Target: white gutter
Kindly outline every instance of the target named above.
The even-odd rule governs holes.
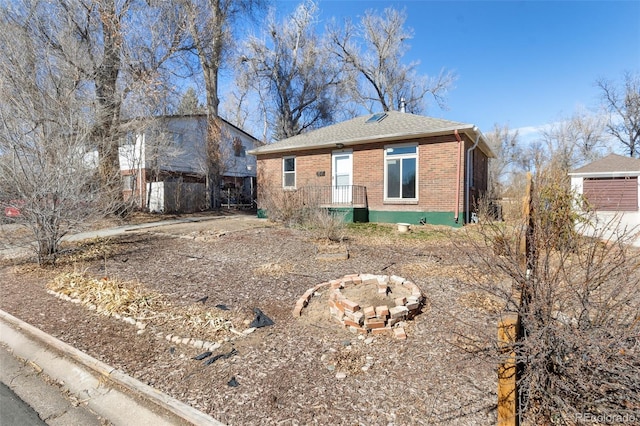
[[[470,160],[471,152],[478,146],[480,139],[481,134],[475,125],[473,129],[477,134],[476,139],[474,145],[467,150],[466,157],[466,171],[465,194],[466,223],[470,223],[470,191],[471,169]]]

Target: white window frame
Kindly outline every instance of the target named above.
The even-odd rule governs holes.
[[[419,145],[416,143],[406,143],[404,144],[385,145],[384,150],[384,165],[383,163],[384,171],[384,202],[397,203],[417,203],[419,199],[419,150]],[[402,159],[414,158],[415,160],[416,173],[415,180],[415,198],[402,198],[402,185],[400,185],[400,197],[388,197],[388,166],[387,161],[390,159],[397,159],[401,161],[401,166],[400,177],[402,181]],[[389,154],[387,150],[395,148],[405,148],[407,147],[411,147],[415,148],[415,153],[399,154]]]
[[[297,174],[297,170],[296,157],[294,156],[287,156],[282,158],[282,185],[284,189],[296,189]],[[286,171],[285,168],[285,164],[287,159],[293,159],[294,163],[294,170],[292,171]],[[286,175],[289,174],[293,174],[294,178],[293,180],[294,182],[293,186],[287,186],[286,183]]]

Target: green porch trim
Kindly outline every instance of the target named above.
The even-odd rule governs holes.
[[[458,223],[454,221],[455,212],[425,212],[403,211],[383,211],[369,210],[365,208],[341,207],[332,207],[327,210],[333,213],[344,214],[344,221],[348,223],[365,223],[369,222],[386,223],[399,223],[420,224],[422,220],[425,224],[440,225],[445,225],[455,227],[463,227],[465,216],[465,212],[460,212]],[[267,211],[263,209],[258,209],[257,214],[257,218],[267,218]]]
[[[368,218],[369,216],[368,214],[369,212],[367,208],[341,207],[331,207],[327,210],[332,213],[344,214],[344,222],[349,223],[363,223],[369,222]]]
[[[426,224],[439,225],[445,225],[455,227],[462,227],[464,223],[464,217],[463,213],[460,213],[458,223],[454,221],[455,212],[425,212],[403,211],[383,211],[369,210],[369,219],[371,222],[386,223],[399,223],[420,224],[422,219]]]

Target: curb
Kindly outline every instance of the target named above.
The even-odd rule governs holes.
[[[0,341],[6,344],[13,349],[15,354],[33,363],[38,354],[31,350],[18,353],[18,345],[25,349],[29,344],[28,339],[33,339],[47,347],[44,351],[48,349],[57,352],[90,370],[90,373],[97,373],[99,377],[97,383],[104,383],[104,378],[119,386],[120,386],[146,401],[154,405],[155,412],[164,412],[184,422],[196,425],[206,425],[223,426],[225,425],[212,417],[129,376],[120,370],[114,368],[61,341],[37,328],[5,312],[0,309],[0,326],[4,322],[13,328],[14,332],[20,335],[23,339],[15,338],[12,346],[7,332],[0,333]],[[54,362],[52,366],[43,365],[41,360],[39,365],[46,374],[53,377],[58,373]],[[53,352],[46,355],[51,358],[56,358],[56,363],[60,363],[60,357]]]

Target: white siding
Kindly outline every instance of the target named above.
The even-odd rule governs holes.
[[[580,227],[580,231],[587,235],[600,236],[605,239],[616,239],[623,234],[631,236],[636,235],[631,239],[634,246],[640,247],[640,211],[626,211],[622,212],[608,211],[597,211],[589,218],[589,224]],[[571,181],[572,187],[576,193],[582,195],[584,192],[584,176],[572,176]],[[638,199],[640,199],[640,179],[638,179]]]

